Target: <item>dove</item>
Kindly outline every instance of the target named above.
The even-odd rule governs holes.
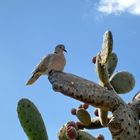
[[[65,64],[66,64],[66,60],[64,55],[64,51],[67,52],[65,49],[65,46],[61,44],[60,44],[56,46],[54,52],[54,53],[49,54],[43,58],[42,59],[38,65],[37,65],[35,69],[32,73],[32,74],[31,78],[27,81],[26,85],[31,85],[42,75],[48,75],[50,71],[51,72],[52,70],[59,71],[63,71]]]

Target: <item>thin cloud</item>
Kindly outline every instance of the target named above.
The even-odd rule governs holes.
[[[98,11],[106,14],[110,14],[114,13],[115,14],[120,14],[125,12],[130,13],[135,15],[139,15],[140,17],[140,0],[100,0],[100,1],[97,8]]]

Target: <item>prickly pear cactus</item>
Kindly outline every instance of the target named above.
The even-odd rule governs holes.
[[[118,58],[116,54],[117,53],[112,52],[110,55],[106,65],[109,76],[110,77],[113,73],[114,72],[118,62]]]
[[[118,59],[116,53],[112,52],[113,48],[113,37],[111,31],[106,31],[103,38],[103,42],[101,51],[97,55],[97,56],[93,58],[93,63],[95,63],[96,71],[99,81],[100,86],[93,83],[92,87],[97,90],[93,91],[95,92],[91,92],[92,96],[88,95],[91,82],[77,77],[72,75],[65,77],[67,82],[61,77],[60,80],[59,76],[55,76],[56,79],[59,78],[57,83],[57,79],[55,83],[56,84],[54,90],[62,92],[63,87],[64,89],[63,91],[66,95],[86,103],[81,105],[80,105],[78,109],[73,108],[71,111],[71,114],[76,116],[80,122],[75,122],[71,121],[65,124],[59,129],[58,136],[58,140],[104,140],[104,136],[102,135],[97,136],[96,138],[88,133],[89,132],[84,131],[85,128],[88,129],[102,128],[107,126],[111,132],[113,140],[122,140],[129,136],[130,139],[139,139],[139,125],[138,118],[140,113],[135,113],[136,109],[138,111],[140,110],[137,106],[137,101],[140,97],[140,93],[139,91],[133,99],[134,103],[125,104],[116,94],[122,94],[127,93],[134,88],[135,82],[134,76],[130,73],[125,71],[121,71],[114,73],[118,62]],[[42,117],[35,105],[28,99],[21,99],[18,103],[17,107],[17,111],[20,123],[29,140],[48,140],[48,136],[46,130]],[[96,109],[95,114],[99,120],[91,119],[91,117],[87,110],[89,104],[100,108],[103,103],[106,110],[100,109]],[[111,107],[114,102],[116,107],[108,109],[108,105],[109,101],[106,103],[100,100],[104,95],[104,99],[111,99]],[[68,85],[68,83],[75,83],[70,80],[76,78],[75,82],[82,83],[81,85],[74,88]],[[90,85],[87,89],[88,93],[85,95],[85,91],[86,86],[82,85],[84,83]],[[107,110],[111,111],[113,115],[112,117],[108,117],[108,113]],[[92,97],[97,99],[91,100]],[[52,83],[53,85],[55,80],[54,79]],[[99,93],[102,93],[99,97]],[[106,98],[105,94],[108,94]],[[106,88],[101,89],[105,86]],[[79,98],[79,93],[81,95]],[[65,85],[64,87],[61,85]],[[81,91],[81,87],[83,88]],[[78,90],[74,89],[78,88]],[[92,91],[94,90],[91,88]],[[107,92],[104,91],[107,90]]]
[[[96,138],[91,135],[87,132],[82,130],[79,130],[78,133],[78,139],[76,140],[98,140]]]
[[[61,140],[69,140],[69,138],[67,138],[66,133],[66,128],[64,124],[59,130],[58,133],[58,139]]]
[[[21,99],[18,103],[17,107],[17,111],[20,122],[21,125],[24,131],[27,135],[29,140],[48,140],[48,138],[45,126],[42,118],[41,115],[35,105],[28,99]]]
[[[113,44],[113,40],[112,33],[110,31],[106,31],[103,38],[103,43],[102,48],[100,52],[100,53],[97,54],[96,59],[96,72],[99,78],[99,84],[104,87],[106,87],[110,90],[114,91],[115,92],[112,86],[109,81],[109,77],[110,75],[114,70],[116,66],[116,61],[117,63],[116,59],[114,62],[114,57],[116,58],[114,54],[112,54]],[[107,111],[100,109],[99,108],[99,113],[100,121],[103,126],[106,126],[108,122],[107,113],[108,115]]]
[[[117,72],[113,74],[110,78],[110,82],[112,86],[113,86],[115,91],[119,94],[123,93],[127,93],[133,89],[135,84],[135,80],[133,75],[131,73],[124,71],[119,71],[121,72]]]
[[[77,110],[76,115],[79,120],[83,125],[88,126],[91,124],[91,116],[90,115],[85,109],[81,108]]]
[[[101,65],[105,65],[107,62],[112,51],[113,47],[113,39],[111,31],[107,31],[104,33],[103,40],[102,49],[100,53],[100,54],[101,62],[100,60]]]
[[[58,133],[58,139],[61,140],[98,140],[96,138],[91,135],[87,132],[82,130],[80,130],[72,126],[71,131],[70,131],[67,129],[71,126],[67,124],[66,124],[64,125],[60,128],[60,129]]]
[[[117,73],[113,74],[117,65],[118,60],[117,56],[113,51],[112,53],[113,47],[113,37],[110,31],[106,31],[103,38],[103,43],[101,51],[97,54],[96,59],[97,60],[93,59],[96,65],[96,72],[99,79],[99,84],[104,87],[105,87],[109,90],[110,90],[115,93],[120,94],[128,93],[130,91],[134,88],[135,82],[134,76],[130,73],[125,71],[115,72]],[[104,126],[106,126],[108,122],[107,115],[108,114],[107,111],[100,109],[99,110],[99,115],[101,123]]]
[[[109,80],[109,78],[107,70],[105,66],[106,65],[101,65],[101,58],[99,53],[96,57],[96,72],[99,79],[99,84],[103,86],[107,85]]]

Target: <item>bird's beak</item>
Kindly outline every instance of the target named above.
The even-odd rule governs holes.
[[[64,50],[67,54],[67,50],[64,49]]]

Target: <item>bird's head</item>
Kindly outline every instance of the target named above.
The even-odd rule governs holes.
[[[55,49],[55,53],[63,53],[63,51],[67,52],[64,45],[60,44],[56,46]]]

